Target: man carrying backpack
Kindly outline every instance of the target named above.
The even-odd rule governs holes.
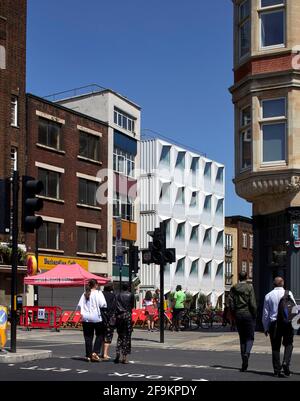
[[[265,334],[266,336],[270,335],[272,350],[272,359],[274,371],[274,376],[279,377],[289,377],[291,373],[289,369],[292,355],[294,331],[292,325],[292,320],[294,316],[292,310],[296,303],[292,293],[284,290],[284,281],[282,277],[276,277],[274,280],[274,289],[265,296],[263,312],[263,320],[262,318]],[[280,355],[281,341],[285,348],[284,353],[283,364],[280,363]]]

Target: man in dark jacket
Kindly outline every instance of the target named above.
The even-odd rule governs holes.
[[[240,345],[242,360],[242,366],[241,371],[244,372],[248,369],[248,363],[251,351],[254,341],[255,322],[256,318],[257,309],[255,295],[253,287],[251,284],[247,283],[247,273],[242,271],[239,275],[239,283],[233,286],[230,291],[229,300],[230,309],[235,314],[236,324],[240,339]]]

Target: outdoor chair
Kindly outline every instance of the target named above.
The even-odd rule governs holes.
[[[74,328],[78,328],[82,326],[81,319],[81,313],[79,311],[75,311],[74,314],[69,321],[70,325]]]
[[[61,320],[61,327],[66,328],[68,326],[70,326],[71,319],[73,315],[74,311],[65,311],[62,313]]]

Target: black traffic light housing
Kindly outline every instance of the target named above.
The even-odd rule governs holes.
[[[43,219],[39,216],[35,216],[35,212],[40,211],[43,207],[43,200],[35,196],[40,194],[44,187],[42,181],[37,180],[31,177],[23,176],[22,179],[22,229],[24,233],[33,233],[36,229],[40,228],[43,223]]]
[[[139,267],[139,250],[138,246],[136,246],[130,245],[129,250],[129,266],[132,272],[133,272],[136,274],[138,273]]]
[[[156,229],[152,232],[148,232],[148,235],[152,237],[153,241],[149,244],[149,248],[151,251],[152,258],[152,263],[160,265],[160,264],[164,264],[164,254],[166,247],[166,239],[165,232],[163,228],[163,223],[161,223],[160,228],[154,228]]]
[[[155,230],[147,233],[152,237],[153,241],[148,243],[148,249],[142,251],[142,262],[149,265],[151,264],[164,265],[168,263],[172,264],[172,263],[176,262],[176,248],[166,248],[166,231],[165,222],[161,222],[159,228],[155,228]]]
[[[164,253],[165,263],[167,263],[171,264],[175,262],[176,262],[176,249],[174,248],[167,248]]]
[[[0,233],[3,234],[10,234],[11,214],[11,181],[8,177],[7,179],[0,179]]]

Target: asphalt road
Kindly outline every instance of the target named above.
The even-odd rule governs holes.
[[[51,349],[53,353],[53,358],[25,363],[6,365],[0,363],[0,381],[33,381],[101,381],[105,382],[116,381],[131,382],[146,381],[152,383],[163,381],[178,383],[185,381],[276,381],[300,381],[300,355],[294,355],[292,369],[295,373],[289,378],[277,379],[272,376],[271,356],[263,354],[252,354],[250,361],[249,370],[246,374],[239,371],[241,362],[239,352],[233,352],[203,351],[145,348],[140,347],[133,349],[131,356],[131,363],[126,365],[122,364],[115,364],[111,362],[89,363],[83,360],[84,350],[84,345],[79,343],[51,343],[44,341],[22,341],[17,344],[21,348],[28,348]],[[111,347],[111,356],[115,348]]]

